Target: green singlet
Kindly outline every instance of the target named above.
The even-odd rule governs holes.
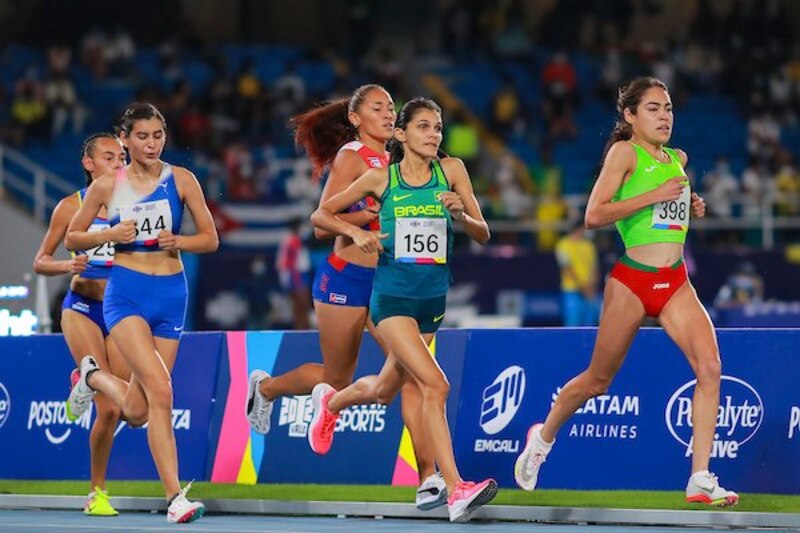
[[[616,226],[626,249],[640,245],[666,242],[671,243],[685,243],[689,223],[691,203],[691,191],[688,183],[677,200],[660,202],[646,207],[616,222]],[[616,193],[612,201],[621,201],[637,196],[655,189],[671,178],[686,175],[676,151],[665,147],[664,151],[670,156],[670,163],[661,163],[640,146],[631,142],[637,154],[637,162],[635,171]]]

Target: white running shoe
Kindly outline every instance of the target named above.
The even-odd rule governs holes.
[[[686,501],[693,503],[701,503],[723,507],[731,507],[736,505],[739,501],[739,497],[737,493],[724,489],[719,485],[717,476],[707,471],[701,471],[690,476],[686,489]]]
[[[308,428],[308,439],[311,450],[320,455],[324,455],[328,453],[332,444],[337,419],[339,418],[339,414],[331,412],[328,407],[328,403],[331,397],[335,394],[336,390],[331,386],[325,383],[319,383],[312,390],[312,404],[313,416]]]
[[[451,522],[467,522],[478,508],[492,500],[496,495],[498,490],[498,486],[495,480],[490,478],[479,483],[469,482],[460,482],[456,484],[453,494],[448,497],[448,508],[449,518]]]
[[[203,503],[190,501],[185,497],[192,485],[190,481],[172,500],[169,504],[167,512],[167,521],[170,523],[185,523],[194,521],[202,517],[206,509]]]
[[[542,423],[532,425],[528,432],[526,445],[523,451],[518,457],[515,464],[514,474],[516,483],[522,488],[529,491],[535,490],[541,465],[545,462],[547,456],[551,450],[555,441],[548,443],[544,442],[541,436]]]
[[[89,374],[100,369],[93,356],[87,355],[81,360],[80,367],[80,377],[71,389],[69,396],[66,402],[66,412],[67,418],[71,421],[77,420],[90,407],[93,398],[94,392],[89,386],[87,381]]]
[[[271,376],[263,370],[254,370],[249,376],[246,406],[246,416],[251,428],[258,433],[265,435],[269,432],[273,407],[273,401],[266,399],[260,392],[259,388],[262,381]]]
[[[416,508],[423,511],[428,511],[446,504],[447,502],[447,491],[446,484],[440,473],[437,472],[427,477],[418,488],[416,494]]]

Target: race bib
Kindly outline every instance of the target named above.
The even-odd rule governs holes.
[[[172,214],[168,199],[158,200],[140,203],[130,206],[123,206],[119,209],[121,221],[132,220],[136,221],[136,233],[135,242],[138,244],[151,245],[157,242],[158,234],[163,230],[172,228]]]
[[[98,266],[108,267],[112,266],[115,251],[113,242],[107,242],[99,245],[99,246],[89,249],[84,252],[88,257],[88,264]],[[110,227],[108,223],[99,224],[95,223],[90,226],[88,230],[90,232],[99,232]]]
[[[398,218],[395,222],[395,257],[398,262],[437,264],[447,264],[447,220],[443,218]]]
[[[681,195],[676,200],[660,202],[653,205],[652,222],[653,229],[684,230],[688,229],[691,200],[690,188],[687,186],[682,191]]]

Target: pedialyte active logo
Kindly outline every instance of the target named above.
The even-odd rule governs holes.
[[[74,422],[69,421],[66,412],[66,405],[64,401],[32,401],[30,405],[27,428],[30,432],[36,428],[44,428],[44,435],[50,443],[57,445],[66,441],[72,433],[72,429],[76,426],[88,431],[90,427],[93,405],[80,417]]]
[[[763,402],[757,390],[747,382],[737,377],[722,375],[721,392],[711,458],[737,458],[740,447],[754,437],[763,422],[764,412]],[[695,379],[679,387],[668,401],[665,411],[665,421],[670,434],[686,448],[685,457],[692,455],[692,399],[697,380]]]
[[[10,396],[5,386],[0,382],[0,429],[3,426],[9,417],[11,409],[11,403]]]
[[[348,431],[358,433],[382,433],[386,426],[385,417],[388,406],[377,404],[369,404],[348,407],[340,412],[334,431],[339,432]],[[310,395],[298,395],[294,396],[281,398],[278,426],[288,426],[288,437],[307,438],[308,428],[313,416],[312,404]]]
[[[485,433],[489,435],[495,435],[502,431],[512,421],[518,410],[524,397],[526,382],[525,371],[520,367],[515,365],[505,369],[482,392],[479,424]],[[497,452],[516,453],[519,449],[519,439],[475,439],[474,446],[474,452]]]

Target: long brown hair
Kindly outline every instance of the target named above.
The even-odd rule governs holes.
[[[645,92],[651,88],[658,87],[669,93],[667,85],[662,81],[654,77],[637,77],[619,88],[616,108],[618,113],[615,125],[604,148],[601,165],[612,145],[621,140],[629,140],[632,136],[632,125],[625,120],[624,113],[626,109],[635,114]]]
[[[357,138],[358,131],[348,118],[349,112],[357,112],[361,106],[367,94],[374,89],[385,90],[382,86],[375,84],[360,85],[350,97],[329,102],[293,117],[289,121],[294,130],[295,145],[305,151],[312,164],[314,178],[318,178],[326,168],[331,164],[339,150],[343,145]]]

